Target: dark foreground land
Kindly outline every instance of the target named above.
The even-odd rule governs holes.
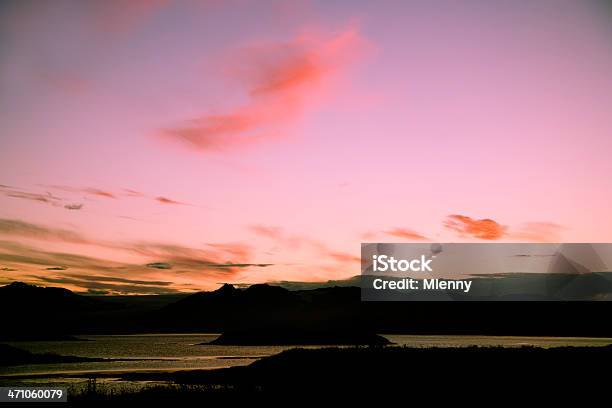
[[[530,347],[514,348],[489,347],[443,348],[371,347],[308,349],[294,349],[255,362],[248,366],[214,370],[181,371],[169,373],[126,373],[120,376],[124,380],[153,381],[170,381],[172,385],[150,387],[134,392],[106,392],[99,387],[91,386],[88,391],[69,397],[72,404],[105,404],[117,402],[152,403],[269,402],[284,402],[290,404],[307,401],[338,401],[351,402],[369,398],[387,399],[394,398],[407,402],[425,398],[431,402],[451,401],[467,403],[485,398],[494,398],[490,403],[526,397],[535,392],[552,400],[557,400],[576,393],[585,393],[584,397],[593,397],[606,390],[609,379],[607,371],[612,361],[612,346],[602,347],[567,347],[547,349]]]

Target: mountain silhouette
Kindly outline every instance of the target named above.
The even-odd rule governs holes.
[[[241,342],[240,337],[251,338],[250,342],[262,342],[266,332],[277,333],[277,342],[288,342],[307,331],[316,339],[315,333],[354,336],[376,333],[482,335],[514,335],[612,337],[612,326],[605,324],[612,310],[612,302],[565,302],[540,300],[576,299],[605,299],[609,295],[610,273],[586,273],[568,277],[562,274],[514,274],[507,276],[475,278],[475,290],[481,291],[483,301],[494,298],[495,302],[446,301],[442,302],[362,302],[360,287],[324,287],[308,290],[291,290],[267,284],[253,285],[244,289],[225,284],[215,291],[175,295],[123,296],[83,296],[62,288],[43,288],[16,282],[0,288],[0,306],[7,316],[0,338],[5,340],[70,338],[69,335],[157,332],[220,332],[228,334],[222,341]],[[539,288],[549,288],[549,294],[537,295]],[[521,293],[507,288],[520,288]],[[523,302],[508,301],[519,299]]]
[[[200,292],[168,305],[157,313],[157,320],[167,328],[182,329],[217,330],[221,331],[254,328],[308,328],[315,329],[359,327],[359,319],[360,289],[356,287],[343,287],[323,288],[310,290],[290,291],[281,287],[264,284],[257,284],[244,289],[237,289],[230,285],[225,285],[213,292]]]
[[[75,322],[79,320],[88,313],[94,312],[101,303],[93,299],[78,295],[68,289],[53,287],[41,287],[18,282],[14,282],[8,285],[0,287],[0,308],[9,317],[0,335],[0,339],[6,340],[49,339],[71,339],[68,335]]]

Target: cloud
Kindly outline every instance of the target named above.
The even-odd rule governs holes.
[[[135,285],[154,286],[168,286],[172,284],[172,282],[168,281],[137,280],[116,277],[95,275],[79,274],[65,274],[61,276],[74,278],[79,279],[84,281],[97,282],[106,282],[123,283],[127,283]]]
[[[194,273],[201,276],[225,278],[233,276],[243,269],[249,267],[265,267],[271,264],[253,263],[249,261],[251,257],[251,248],[243,244],[207,244],[208,249],[200,249],[167,244],[149,243],[124,244],[123,246],[128,250],[140,255],[157,260],[146,265],[150,269],[165,269],[169,266],[176,273]]]
[[[342,252],[329,252],[328,255],[329,256],[337,261],[342,262],[361,262],[361,257]]]
[[[45,251],[26,245],[0,240],[0,261],[10,265],[19,265],[22,271],[31,271],[33,267],[44,266],[46,270],[56,272],[72,269],[83,273],[52,275],[33,275],[29,276],[42,282],[76,286],[83,289],[100,289],[118,293],[130,294],[147,293],[168,293],[181,291],[186,284],[174,283],[178,274],[189,279],[201,280],[203,278],[213,281],[219,279],[232,279],[247,268],[254,267],[266,267],[271,264],[220,262],[212,257],[223,254],[176,246],[150,244],[145,248],[141,246],[141,252],[155,253],[162,256],[163,261],[143,265],[120,262],[69,253]],[[172,265],[172,274],[151,274],[151,269],[161,272],[170,272],[161,265]],[[153,276],[166,276],[169,280],[147,279]],[[164,289],[150,289],[151,286],[164,286]],[[53,265],[62,265],[61,268]]]
[[[78,193],[100,197],[115,199],[118,197],[114,193],[104,190],[96,188],[90,187],[75,187],[55,185],[48,186],[48,187],[59,190],[67,192]]]
[[[161,294],[176,293],[181,292],[177,289],[169,287],[173,282],[159,281],[146,281],[126,279],[103,276],[81,275],[68,275],[50,276],[32,275],[29,277],[42,282],[63,285],[72,285],[83,289],[90,294],[99,294],[110,295],[114,294],[121,295],[150,294]]]
[[[178,141],[197,151],[215,151],[230,150],[237,147],[270,139],[278,134],[284,124],[294,121],[302,111],[312,93],[322,88],[326,79],[337,69],[346,64],[361,42],[360,36],[356,30],[348,29],[328,38],[320,38],[310,35],[303,35],[284,43],[253,45],[235,53],[230,65],[234,67],[233,74],[242,84],[249,101],[245,105],[230,108],[226,114],[206,114],[192,119],[181,125],[162,129],[161,133],[163,137]]]
[[[152,197],[142,192],[131,189],[123,189],[118,192],[111,191],[104,189],[89,187],[77,187],[57,185],[50,185],[45,187],[66,192],[82,194],[98,197],[114,199],[119,199],[120,197],[137,198],[150,198],[161,204],[186,205],[190,205],[190,204],[172,199],[165,196],[158,196]],[[77,210],[82,208],[84,204],[68,204],[63,207],[72,210]]]
[[[86,294],[91,295],[100,295],[98,296],[108,295],[112,293],[106,290],[88,289],[86,292]]]
[[[55,206],[60,206],[64,198],[55,195],[49,192],[41,193],[28,192],[24,190],[3,185],[0,185],[0,193],[7,197],[21,199],[38,202]],[[66,204],[62,207],[69,210],[81,210],[84,204],[74,203]]]
[[[561,234],[566,227],[552,222],[527,222],[515,228],[510,228],[491,219],[482,219],[478,220],[467,216],[454,214],[456,215],[449,215],[443,225],[448,229],[460,233],[458,235],[487,240],[498,240],[503,238],[525,242],[560,242]]]
[[[478,220],[467,216],[454,214],[455,215],[449,215],[443,225],[448,229],[456,232],[460,235],[475,238],[487,240],[497,240],[503,238],[507,232],[507,227],[491,219],[482,219]]]
[[[219,260],[226,253],[220,252],[213,252],[178,246],[155,244],[137,244],[132,250],[143,255],[158,256],[162,261],[149,263],[144,267],[140,265],[113,261],[75,254],[40,250],[33,247],[12,242],[0,241],[0,260],[10,263],[29,265],[47,266],[53,270],[58,270],[56,265],[62,265],[63,270],[70,268],[89,271],[95,271],[131,273],[143,273],[147,269],[166,269],[162,267],[167,265],[179,272],[191,272],[208,277],[225,277],[234,275],[239,270],[250,266],[261,267],[270,266],[268,264],[223,262]]]
[[[114,254],[109,260],[76,253],[50,251],[27,244],[11,241],[0,241],[0,262],[7,266],[6,272],[19,268],[21,275],[43,268],[47,271],[57,272],[69,269],[79,273],[133,280],[137,277],[144,282],[150,282],[149,278],[175,280],[174,289],[184,289],[186,282],[201,282],[208,285],[211,281],[240,278],[240,274],[250,269],[270,267],[272,263],[253,262],[253,250],[249,245],[242,243],[209,243],[200,248],[154,242],[108,242],[89,239],[73,231],[25,222],[20,220],[0,219],[0,234],[12,237],[86,245],[105,250],[99,253],[122,253],[141,258],[138,262],[113,261]],[[111,290],[108,286],[103,290]],[[85,289],[89,287],[79,286]]]
[[[48,227],[36,224],[33,224],[18,220],[6,219],[0,219],[0,234],[10,235],[49,241],[60,241],[69,243],[84,244],[89,244],[91,242],[79,234],[73,231],[62,229]]]
[[[162,262],[152,262],[154,263],[149,263],[145,265],[149,268],[167,270],[173,268],[171,267],[173,266],[168,263]]]
[[[173,200],[169,198],[161,196],[157,197],[156,196],[155,200],[163,204],[184,205],[185,205],[185,203]]]
[[[145,195],[145,194],[139,191],[134,190],[130,189],[123,189],[124,194],[129,197],[144,197]]]
[[[222,257],[231,258],[237,261],[246,261],[252,258],[253,254],[253,250],[251,246],[245,244],[239,243],[207,243],[206,246],[213,249],[216,252]]]
[[[108,249],[128,252],[150,258],[156,258],[161,262],[173,260],[167,264],[178,264],[216,268],[220,265],[262,265],[250,261],[253,255],[253,250],[249,245],[241,243],[207,243],[203,249],[170,244],[151,242],[126,242],[118,243],[92,240],[74,231],[37,224],[30,223],[19,220],[0,218],[0,234],[5,235],[34,239],[42,241],[54,241],[95,246]],[[147,267],[160,267],[154,262]],[[61,262],[52,262],[51,265],[65,264]],[[15,252],[20,252],[20,247],[14,247]],[[29,252],[24,246],[23,251]]]
[[[8,241],[0,241],[0,260],[8,263],[28,265],[52,267],[60,265],[66,268],[71,268],[89,270],[93,271],[98,270],[102,270],[106,271],[126,266],[126,264],[75,254],[60,252],[54,252],[37,249],[31,246]]]
[[[283,232],[280,227],[260,225],[253,225],[248,227],[249,230],[258,235],[269,238],[276,239],[283,237]]]
[[[422,241],[426,241],[430,239],[419,233],[409,229],[399,228],[395,228],[384,232],[385,234],[404,239],[411,240]]]
[[[54,195],[49,192],[41,193],[36,193],[28,192],[23,190],[2,185],[0,185],[0,193],[8,197],[13,198],[21,199],[43,203],[52,205],[57,206],[63,199]]]
[[[324,257],[330,258],[337,262],[345,263],[346,262],[360,262],[360,257],[348,253],[336,251],[332,249],[323,242],[304,236],[286,233],[282,228],[274,226],[256,225],[252,225],[247,228],[255,234],[272,240],[280,246],[293,250],[304,247]]]
[[[303,247],[308,247],[324,254],[331,252],[329,248],[326,245],[319,241],[305,236],[294,234],[286,233],[282,228],[274,226],[256,225],[252,225],[247,228],[255,234],[272,240],[285,247],[291,249],[297,249]]]
[[[72,204],[68,204],[64,205],[64,208],[70,210],[79,210],[83,208],[83,204],[78,203],[74,203]]]

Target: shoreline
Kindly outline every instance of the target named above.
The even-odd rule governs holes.
[[[554,354],[581,355],[612,354],[612,344],[595,346],[564,346],[542,347],[529,345],[505,346],[445,346],[421,347],[390,345],[382,347],[358,346],[343,347],[333,346],[317,348],[305,348],[295,347],[273,355],[261,356],[229,357],[234,359],[254,360],[248,364],[225,367],[169,368],[157,369],[153,368],[81,370],[23,373],[0,374],[0,383],[13,380],[59,379],[63,378],[86,379],[96,378],[103,379],[113,378],[123,381],[162,381],[178,384],[177,380],[188,378],[197,380],[199,376],[206,377],[211,373],[223,375],[227,373],[234,373],[251,369],[259,364],[267,364],[272,361],[276,362],[291,357],[300,356],[317,357],[323,355],[335,357],[347,354],[364,355],[381,354],[398,354],[428,355],[434,358],[438,355],[455,356],[490,354],[501,356],[550,355]],[[159,361],[164,359],[108,359],[107,362],[118,361],[140,361],[144,360]],[[213,357],[226,359],[228,357]]]

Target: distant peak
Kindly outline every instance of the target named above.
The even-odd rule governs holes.
[[[4,287],[16,289],[34,288],[37,286],[18,281],[15,281]]]
[[[237,289],[231,284],[225,283],[218,289],[214,291],[216,292],[223,293],[227,293],[236,291]]]
[[[246,290],[247,293],[283,293],[288,292],[288,290],[279,286],[270,285],[265,283],[263,284],[256,284],[249,286]]]

